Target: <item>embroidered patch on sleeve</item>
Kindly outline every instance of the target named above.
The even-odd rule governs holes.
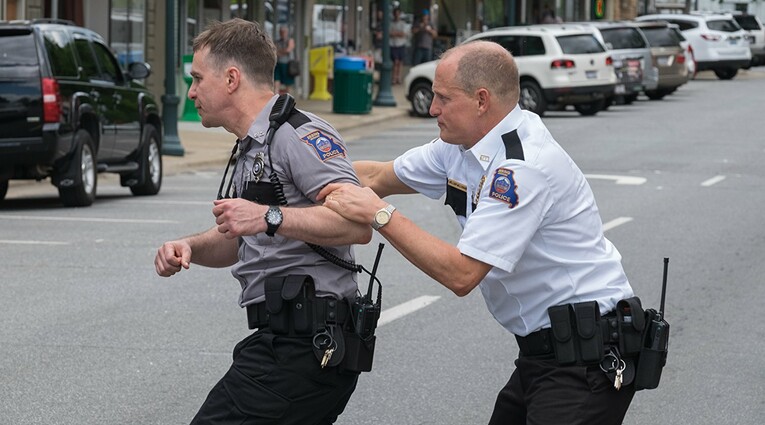
[[[517,193],[517,186],[514,180],[514,174],[512,170],[504,168],[498,168],[495,172],[491,186],[489,196],[500,201],[507,203],[511,209],[518,205],[519,201]]]
[[[302,137],[303,141],[310,146],[313,147],[318,156],[323,162],[339,156],[344,157],[346,156],[345,149],[339,144],[334,141],[333,138],[325,135],[322,131],[318,130],[310,133]]]

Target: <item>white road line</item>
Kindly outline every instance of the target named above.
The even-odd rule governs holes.
[[[640,185],[644,184],[647,180],[646,178],[634,176],[607,175],[594,174],[585,174],[586,179],[596,179],[613,180],[616,184],[625,185]]]
[[[125,200],[120,202],[139,203],[145,204],[174,205],[192,205],[213,206],[213,200],[205,201],[182,201],[160,200]]]
[[[625,224],[633,220],[633,218],[631,217],[619,217],[604,224],[603,226],[603,230],[604,232],[614,228],[623,224]]]
[[[168,220],[152,220],[130,219],[119,219],[90,217],[61,217],[39,216],[24,216],[4,215],[0,215],[0,219],[19,220],[57,221],[68,221],[89,222],[112,223],[126,223],[149,224],[178,224],[178,221]]]
[[[412,313],[429,305],[439,299],[441,296],[421,296],[393,307],[387,309],[382,312],[378,321],[378,326],[384,325],[402,317]]]
[[[0,244],[14,244],[37,245],[68,245],[68,242],[52,241],[46,241],[24,240],[0,240]]]
[[[726,176],[720,175],[718,175],[705,181],[701,183],[701,186],[706,187],[708,187],[725,180]]]

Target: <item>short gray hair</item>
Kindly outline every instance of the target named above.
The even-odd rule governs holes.
[[[442,55],[441,59],[445,59],[455,54],[462,54],[459,58],[455,80],[462,90],[469,94],[473,94],[480,88],[484,88],[501,99],[517,103],[519,98],[519,71],[512,55],[497,43],[486,41],[474,41],[453,48],[447,51]]]

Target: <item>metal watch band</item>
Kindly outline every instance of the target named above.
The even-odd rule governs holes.
[[[379,230],[383,227],[390,222],[391,217],[393,213],[396,209],[392,204],[388,204],[385,208],[378,210],[375,214],[371,225],[374,230]]]

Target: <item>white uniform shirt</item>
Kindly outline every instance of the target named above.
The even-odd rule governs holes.
[[[619,251],[604,237],[601,219],[591,189],[581,171],[548,131],[537,115],[517,107],[470,150],[438,140],[410,150],[394,161],[394,170],[399,179],[413,189],[436,200],[446,193],[446,201],[456,212],[463,231],[457,246],[463,254],[494,266],[479,286],[488,308],[498,322],[512,333],[522,336],[551,325],[546,311],[550,306],[594,300],[598,302],[602,314],[612,311],[619,300],[634,296],[624,272]]]

